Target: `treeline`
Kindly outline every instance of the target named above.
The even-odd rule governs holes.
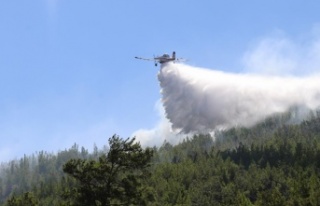
[[[31,156],[26,156],[17,161],[12,161],[1,166],[0,178],[0,185],[1,205],[320,205],[320,113],[313,113],[308,120],[303,121],[298,124],[287,124],[292,117],[292,112],[271,117],[260,123],[250,128],[233,128],[215,133],[215,138],[209,135],[195,135],[174,146],[165,141],[161,147],[144,149],[130,139],[122,139],[116,136],[109,139],[109,147],[99,151],[95,146],[94,152],[90,153],[85,149],[75,145],[70,149],[53,154],[41,152]]]
[[[66,185],[73,186],[73,183],[71,179],[66,179],[62,167],[69,160],[75,158],[75,159],[82,158],[95,158],[98,156],[97,148],[95,149],[95,153],[91,154],[84,148],[79,149],[78,145],[74,144],[70,149],[58,152],[57,154],[48,153],[44,151],[39,152],[30,156],[25,156],[19,160],[13,160],[7,163],[2,163],[0,170],[0,203],[3,204],[8,197],[20,195],[31,190],[33,195],[43,200],[44,205],[58,205],[61,198],[60,193]]]

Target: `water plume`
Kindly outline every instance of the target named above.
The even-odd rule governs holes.
[[[316,75],[308,77],[282,77],[251,74],[239,74],[201,68],[180,64],[169,63],[163,66],[158,74],[158,78],[161,86],[162,100],[166,116],[171,121],[173,130],[178,130],[184,133],[195,132],[209,132],[219,128],[227,128],[235,126],[250,126],[262,120],[273,113],[284,112],[293,106],[297,105],[313,109],[317,108],[320,104],[320,76]]]

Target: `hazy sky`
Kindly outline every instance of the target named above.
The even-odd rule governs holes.
[[[153,63],[136,60],[134,56],[152,57],[154,55],[176,51],[178,57],[188,58],[187,64],[230,72],[239,73],[246,71],[257,71],[263,64],[261,58],[274,55],[274,61],[279,62],[279,57],[286,73],[294,72],[290,68],[298,67],[301,61],[293,62],[284,58],[297,59],[303,58],[307,47],[311,57],[310,46],[317,47],[316,43],[320,33],[319,1],[256,1],[217,1],[205,0],[200,2],[177,0],[147,1],[143,0],[129,1],[110,1],[100,0],[90,1],[68,0],[33,0],[29,1],[0,1],[0,161],[5,161],[41,150],[52,151],[62,150],[69,147],[75,142],[90,149],[95,142],[98,146],[106,143],[108,138],[116,133],[126,138],[138,129],[154,127],[159,118],[155,106],[160,97],[160,88],[157,78],[158,68],[154,67]],[[295,70],[294,75],[300,75],[304,72]],[[272,67],[271,59],[268,65]]]

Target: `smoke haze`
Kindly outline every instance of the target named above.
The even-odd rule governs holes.
[[[160,101],[158,101],[155,106],[156,111],[157,110],[159,118],[159,122],[157,123],[153,129],[141,129],[133,133],[133,137],[134,135],[140,143],[144,146],[148,146],[152,147],[156,145],[157,146],[161,145],[165,141],[175,144],[182,140],[186,135],[177,133],[172,130],[172,125],[169,120],[165,117],[165,112],[163,106]]]

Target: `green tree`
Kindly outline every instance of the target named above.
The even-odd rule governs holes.
[[[75,178],[78,182],[79,186],[70,191],[69,197],[71,198],[71,203],[78,206],[83,205],[87,206],[94,205],[100,205],[123,204],[128,205],[133,204],[137,205],[138,204],[142,205],[146,203],[142,195],[142,192],[144,188],[142,184],[143,179],[149,175],[149,171],[147,170],[153,154],[153,150],[149,149],[142,149],[139,143],[135,143],[135,138],[124,140],[114,134],[109,140],[109,144],[110,148],[106,155],[102,155],[96,160],[72,159],[65,164],[63,168],[63,171]]]
[[[32,193],[28,192],[27,192],[22,195],[18,197],[13,196],[7,200],[6,206],[35,206],[39,205],[37,200]]]

